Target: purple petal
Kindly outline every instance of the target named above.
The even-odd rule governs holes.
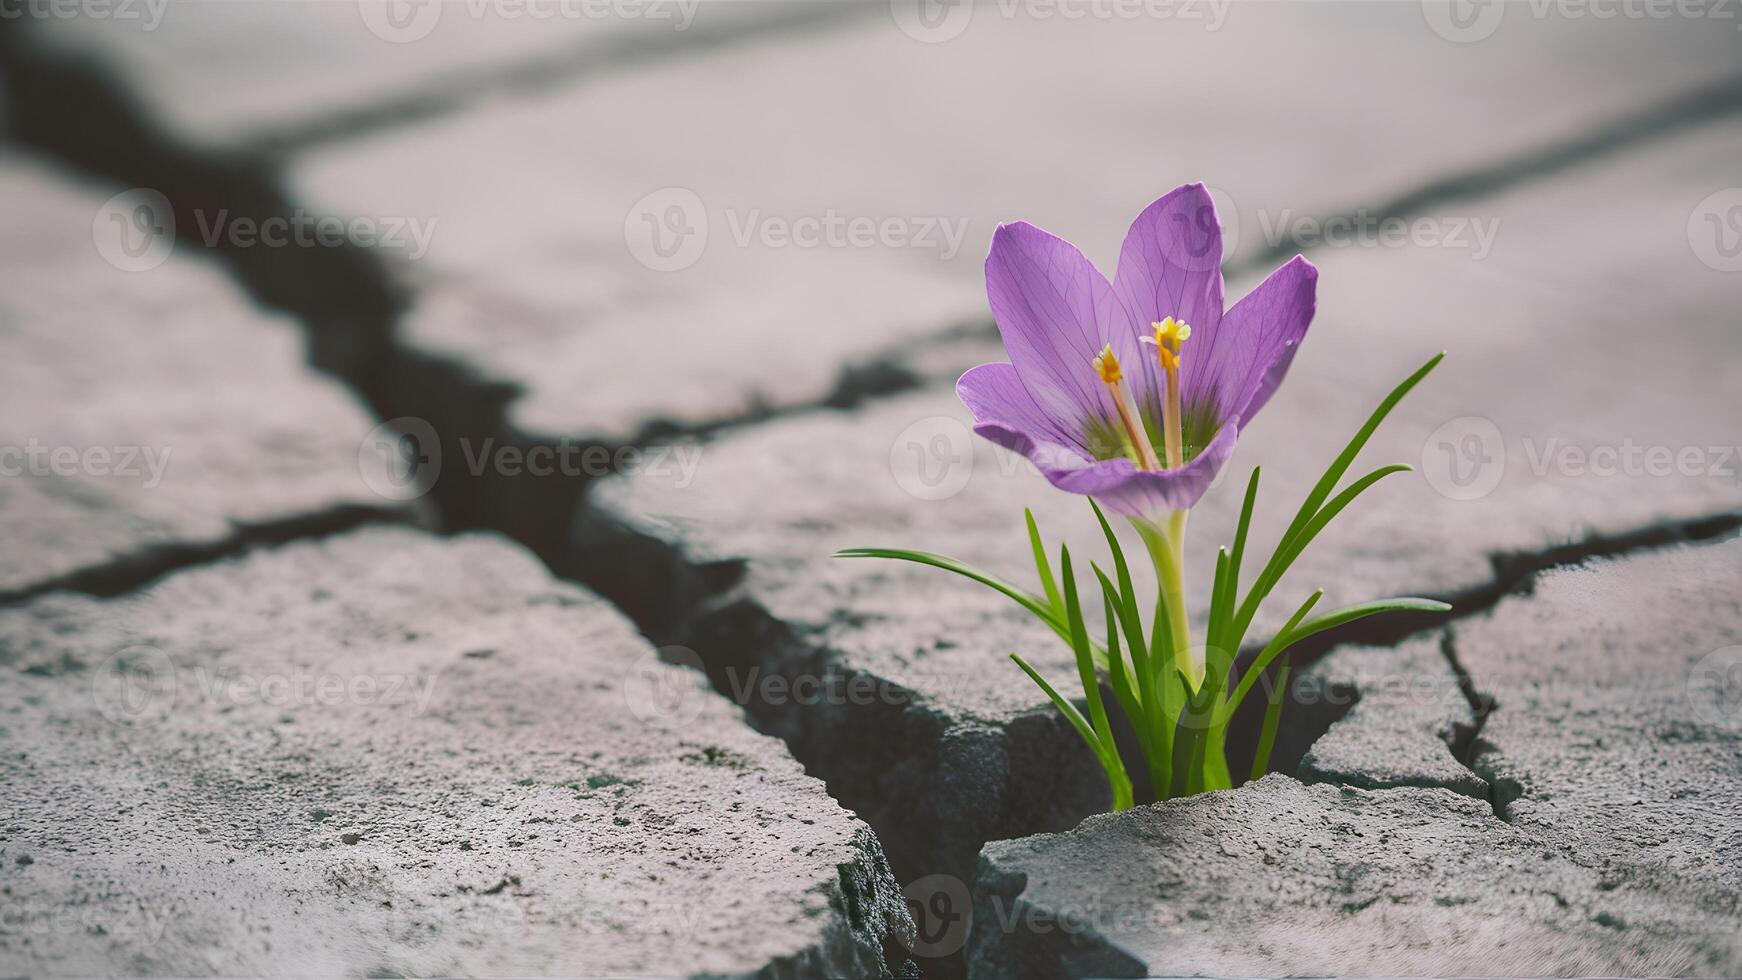
[[[1147,207],[1132,224],[1123,245],[1113,288],[1127,308],[1137,334],[1147,334],[1150,324],[1171,316],[1192,326],[1194,345],[1198,337],[1215,334],[1223,313],[1222,235],[1213,200],[1200,182],[1177,188]],[[1154,399],[1161,391],[1160,370],[1152,353],[1143,359],[1145,384],[1139,393]]]
[[[1052,468],[1036,463],[1054,487],[1091,496],[1111,510],[1126,516],[1155,521],[1170,511],[1193,507],[1209,488],[1234,449],[1238,436],[1238,419],[1228,419],[1212,441],[1195,458],[1179,469],[1166,471],[1141,471],[1124,458],[1091,463],[1078,467]]]
[[[1225,314],[1217,331],[1202,339],[1195,330],[1185,347],[1182,389],[1188,405],[1213,403],[1219,416],[1234,416],[1248,421],[1264,406],[1283,379],[1316,311],[1317,268],[1299,255],[1273,273]]]
[[[1089,458],[1079,429],[1067,428],[1041,408],[1027,390],[1012,363],[997,362],[980,365],[967,371],[957,382],[957,394],[976,419],[975,432],[1000,445],[1035,460],[1040,465],[1039,457],[1055,465],[1062,465],[1070,458]]]
[[[990,304],[1012,364],[1033,403],[1060,428],[1072,431],[1078,445],[1090,422],[1114,418],[1115,408],[1091,366],[1091,360],[1104,344],[1112,342],[1117,356],[1136,358],[1135,331],[1108,281],[1073,245],[1024,222],[998,226],[985,266]]]

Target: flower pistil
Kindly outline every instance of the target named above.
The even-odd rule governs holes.
[[[1109,343],[1090,361],[1102,382],[1107,386],[1119,416],[1128,454],[1140,470],[1161,470],[1160,460],[1137,418],[1136,409],[1128,388],[1124,382],[1122,368]]]
[[[1182,344],[1191,336],[1191,327],[1169,315],[1163,321],[1152,323],[1153,336],[1141,338],[1142,342],[1156,346],[1159,363],[1165,374],[1167,382],[1162,406],[1164,443],[1168,468],[1176,469],[1184,465],[1183,446],[1182,403],[1179,376]]]

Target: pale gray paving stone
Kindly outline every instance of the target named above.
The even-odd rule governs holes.
[[[1547,573],[1530,596],[1506,600],[1487,617],[1458,627],[1456,653],[1476,688],[1496,699],[1483,730],[1473,765],[1496,785],[1496,804],[1513,824],[1568,848],[1613,881],[1665,874],[1709,885],[1736,900],[1742,891],[1742,666],[1742,540],[1676,548]]]
[[[1668,477],[1532,472],[1532,456],[1551,444],[1716,447],[1736,442],[1728,422],[1739,410],[1732,279],[1695,259],[1686,231],[1695,207],[1725,180],[1742,142],[1737,126],[1719,126],[1482,204],[1480,217],[1500,220],[1502,232],[1481,262],[1451,249],[1354,249],[1321,253],[1320,314],[1284,387],[1244,436],[1224,479],[1193,514],[1187,588],[1201,604],[1215,545],[1231,539],[1245,475],[1255,463],[1265,467],[1246,581],[1254,576],[1308,488],[1389,387],[1443,345],[1452,355],[1384,425],[1355,471],[1441,452],[1429,437],[1446,422],[1479,412],[1499,427],[1506,461],[1499,484],[1488,496],[1466,501],[1442,495],[1424,474],[1392,477],[1370,491],[1306,552],[1254,625],[1253,640],[1269,635],[1313,587],[1328,590],[1320,609],[1397,594],[1484,597],[1500,584],[1492,557],[1600,547],[1600,539],[1736,513],[1742,502],[1734,471]],[[601,485],[595,499],[603,518],[583,521],[573,548],[588,578],[633,603],[676,592],[674,607],[645,611],[717,663],[759,662],[799,673],[865,674],[900,686],[925,712],[854,712],[849,705],[751,707],[855,776],[874,781],[892,762],[825,753],[858,729],[910,724],[939,735],[939,745],[879,742],[930,776],[868,794],[866,801],[919,834],[913,846],[948,851],[953,843],[906,793],[961,820],[964,833],[1008,834],[1025,819],[1047,828],[1095,806],[1104,788],[1086,755],[1063,767],[1052,753],[1073,751],[1068,728],[1052,729],[1068,745],[1025,760],[1004,740],[1052,709],[1005,657],[1017,650],[1060,683],[1076,688],[1069,652],[1048,632],[999,595],[931,568],[827,557],[842,546],[894,546],[940,551],[1032,586],[1021,508],[1033,506],[1049,542],[1071,541],[1080,561],[1105,555],[1086,502],[1051,489],[1029,466],[969,435],[966,414],[945,385],[848,411],[820,411],[737,432],[707,445],[693,478],[643,473]],[[616,522],[670,550],[667,569],[648,582],[630,576],[617,539],[599,529]],[[744,566],[742,580],[720,600],[698,601],[697,572],[722,564]],[[791,642],[771,643],[757,614],[789,631]],[[951,807],[943,801],[968,779],[978,795]],[[903,845],[873,816],[892,851]],[[1001,350],[982,347],[978,359],[1002,359]]]
[[[1310,782],[1331,782],[1367,789],[1402,787],[1444,787],[1484,801],[1489,798],[1489,786],[1453,754],[1475,728],[1478,719],[1441,647],[1441,636],[1433,634],[1390,647],[1357,646],[1341,648],[1305,672],[1294,686],[1291,703],[1297,711],[1341,707],[1347,712],[1311,745],[1299,766],[1299,777]]]
[[[1525,832],[1496,820],[1485,803],[1441,789],[1360,790],[1323,784],[1308,786],[1276,773],[1245,787],[1093,817],[1070,832],[988,844],[974,883],[975,923],[969,939],[969,974],[989,977],[1350,975],[1354,976],[1733,975],[1742,963],[1736,907],[1719,905],[1670,877],[1616,886]]]
[[[0,966],[6,973],[225,975],[877,975],[886,941],[907,936],[912,924],[874,837],[770,738],[758,734],[691,669],[665,663],[607,603],[552,578],[528,552],[490,535],[441,540],[406,528],[376,528],[183,572],[129,598],[101,599],[57,593],[0,614],[0,768],[7,790],[0,844],[7,889]]]
[[[1062,24],[977,6],[967,31],[945,44],[919,43],[879,17],[845,31],[702,54],[324,149],[301,158],[288,174],[298,199],[320,214],[413,216],[439,222],[429,252],[404,270],[417,290],[402,336],[409,350],[456,360],[523,393],[508,408],[512,429],[548,439],[627,441],[660,426],[706,427],[774,408],[817,403],[840,390],[844,372],[912,357],[916,341],[985,317],[979,263],[998,221],[1027,218],[1107,256],[1137,209],[1175,184],[1204,178],[1227,198],[1246,255],[1262,243],[1267,228],[1299,216],[1341,210],[1598,126],[1733,70],[1733,32],[1690,19],[1628,22],[1515,17],[1481,44],[1457,45],[1433,33],[1416,4],[1235,4],[1223,24],[1147,18]],[[965,242],[945,261],[946,247],[796,248],[737,241],[749,223],[826,216],[966,221]],[[643,268],[625,245],[625,223],[638,228],[644,195],[675,186],[698,196],[685,227],[706,227],[706,247],[694,265],[673,272]],[[1651,70],[1616,74],[1620,60]]]
[[[575,70],[628,49],[650,52],[783,17],[782,5],[732,3],[697,5],[691,0],[616,4],[531,0],[436,0],[397,5],[388,0],[123,0],[97,15],[94,7],[72,8],[77,15],[31,17],[34,40],[51,50],[93,58],[115,71],[158,122],[178,137],[210,150],[239,150],[403,102],[409,111],[430,111],[448,100],[463,103],[508,76],[542,66],[548,71]]]
[[[374,423],[354,395],[306,367],[300,333],[289,320],[257,309],[220,268],[178,250],[146,271],[125,271],[103,259],[97,242],[111,242],[109,214],[131,217],[132,207],[104,210],[114,188],[75,183],[14,152],[0,156],[0,194],[8,203],[9,220],[0,236],[0,444],[12,451],[0,484],[0,596],[127,569],[149,568],[163,553],[218,549],[243,540],[251,528],[286,527],[348,511],[392,517],[406,513],[376,454],[359,452]],[[89,450],[109,450],[109,457],[82,464]],[[33,445],[64,456],[23,456]]]

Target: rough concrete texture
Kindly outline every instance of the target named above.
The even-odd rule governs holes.
[[[537,88],[612,68],[625,68],[693,45],[708,46],[787,21],[808,20],[816,11],[785,4],[658,2],[612,6],[543,0],[524,3],[434,2],[396,6],[389,0],[360,0],[354,3],[254,0],[245,6],[196,0],[142,0],[113,16],[39,17],[31,25],[39,42],[61,52],[94,58],[116,73],[173,135],[213,150],[256,149],[281,150],[411,121],[523,88]]]
[[[301,201],[320,214],[440,217],[427,253],[403,264],[416,292],[403,335],[408,351],[455,360],[519,391],[507,419],[518,434],[620,443],[666,426],[708,427],[774,408],[814,404],[909,369],[922,341],[985,316],[980,264],[996,223],[1023,217],[1071,238],[1096,255],[1111,255],[1136,210],[1173,185],[1203,178],[1217,186],[1243,255],[1254,255],[1304,217],[1316,217],[1586,132],[1733,71],[1731,33],[1710,21],[1517,18],[1477,46],[1439,37],[1415,5],[1239,3],[1212,23],[1207,5],[1190,17],[1089,17],[1068,25],[963,3],[960,36],[905,33],[903,4],[798,43],[716,51],[323,149],[300,158],[289,174]],[[1280,61],[1315,66],[1277,87],[1269,69]],[[1614,63],[1648,59],[1654,70],[1620,80]],[[1045,71],[1010,72],[1011,58],[1030,58]],[[576,365],[616,365],[576,383]],[[1363,37],[1360,59],[1349,58],[1350,33]],[[477,180],[512,167],[514,181]]]
[[[553,579],[527,553],[490,536],[442,540],[390,527],[279,549],[173,576],[131,598],[104,600],[58,593],[0,613],[0,779],[6,787],[0,973],[224,975],[876,975],[912,923],[875,840],[771,739],[751,732],[695,671],[661,662],[624,619],[597,599]]]
[[[1488,785],[1468,769],[1457,756],[1476,727],[1476,714],[1441,646],[1441,637],[1433,635],[1408,641],[1396,647],[1347,647],[1338,650],[1303,673],[1293,688],[1290,713],[1312,717],[1341,716],[1312,744],[1299,766],[1299,777],[1308,782],[1326,781],[1370,789],[1406,786],[1448,788],[1478,799],[1488,800]]]
[[[1380,431],[1354,472],[1401,460],[1421,469],[1373,488],[1304,554],[1255,625],[1254,638],[1273,631],[1311,587],[1328,589],[1321,608],[1408,593],[1486,602],[1523,567],[1731,523],[1742,500],[1736,465],[1715,449],[1735,442],[1726,421],[1742,409],[1742,376],[1731,357],[1734,282],[1690,250],[1688,218],[1742,150],[1742,127],[1724,124],[1591,167],[1570,178],[1431,216],[1446,230],[1458,216],[1502,229],[1480,261],[1454,247],[1322,250],[1319,316],[1285,386],[1243,437],[1225,478],[1192,515],[1188,588],[1201,601],[1215,546],[1230,541],[1247,472],[1264,466],[1252,554],[1267,556],[1311,484],[1390,386],[1443,344],[1452,353]],[[694,475],[645,472],[598,487],[598,513],[582,523],[575,548],[587,580],[630,605],[656,594],[671,605],[636,610],[717,664],[772,663],[799,673],[866,675],[892,684],[931,712],[858,710],[844,701],[817,712],[786,702],[759,710],[821,748],[911,721],[928,730],[975,732],[975,749],[950,764],[1009,794],[1021,784],[989,731],[1045,708],[1044,698],[1004,657],[1014,649],[1064,684],[1075,675],[1062,644],[1005,599],[934,569],[828,558],[836,548],[875,545],[933,549],[1033,585],[1021,508],[1034,506],[1049,541],[1070,540],[1080,558],[1105,555],[1086,503],[1051,489],[1028,465],[973,438],[953,392],[943,385],[850,411],[823,411],[759,426],[709,443]],[[955,832],[905,817],[920,811],[869,790],[924,847],[948,851]],[[1099,799],[1092,773],[1046,795],[1048,820]],[[992,823],[1004,829],[1036,815],[1002,803],[969,809],[964,838]],[[1675,297],[1671,316],[1642,309],[1637,285],[1649,280],[1653,294]],[[622,559],[621,527],[656,557]],[[850,785],[860,767],[856,757],[825,756]],[[903,834],[884,829],[886,845],[901,853]],[[1637,342],[1644,321],[1653,323],[1650,343]],[[999,349],[981,345],[979,358],[1002,358]],[[1072,745],[1076,737],[1061,725],[1050,730]]]
[[[1306,786],[1274,773],[1242,788],[1091,818],[1069,833],[990,843],[984,851],[973,890],[970,975],[990,977],[1241,975],[1508,975],[1734,975],[1742,966],[1742,933],[1736,903],[1721,904],[1663,874],[1619,884],[1569,859],[1562,849],[1496,819],[1485,804],[1443,789],[1360,790],[1323,784]]]
[[[138,219],[146,198],[110,200],[116,189],[72,183],[13,151],[0,153],[0,193],[9,203],[7,230],[0,238],[0,563],[0,598],[60,584],[106,586],[149,573],[179,555],[216,552],[256,534],[283,534],[299,527],[331,527],[367,514],[404,513],[382,456],[363,449],[374,423],[354,395],[305,367],[300,334],[291,322],[258,310],[218,268],[126,227],[135,255],[122,250],[116,227]]]
[[[1496,701],[1476,747],[1474,767],[1496,785],[1496,807],[1512,824],[1566,848],[1610,879],[1627,880],[1660,872],[1709,885],[1733,897],[1742,893],[1742,715],[1742,540],[1680,548],[1554,572],[1540,581],[1533,595],[1506,601],[1488,617],[1458,627],[1455,650],[1476,688]]]

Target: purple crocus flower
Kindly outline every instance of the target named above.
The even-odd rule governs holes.
[[[1146,208],[1129,228],[1111,284],[1074,246],[1023,221],[998,227],[985,265],[989,300],[1011,362],[979,365],[960,377],[957,392],[976,419],[976,432],[1032,461],[1055,487],[1094,498],[1112,510],[1153,526],[1199,501],[1233,450],[1241,427],[1263,407],[1283,379],[1315,311],[1317,269],[1297,255],[1231,308],[1224,310],[1221,230],[1211,198],[1201,183],[1179,187]]]

